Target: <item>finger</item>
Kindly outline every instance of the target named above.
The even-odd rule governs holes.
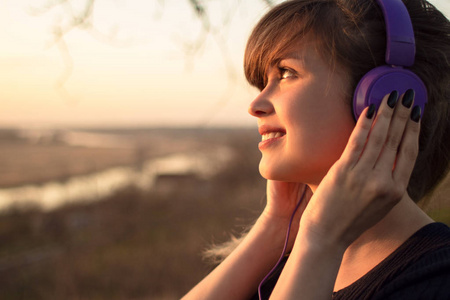
[[[374,124],[369,134],[368,140],[365,148],[357,165],[362,168],[368,168],[372,169],[375,165],[378,158],[385,143],[388,131],[391,121],[393,113],[393,107],[394,107],[398,97],[398,91],[394,91],[390,94],[385,96],[383,99],[376,117],[374,121]]]
[[[364,149],[370,130],[372,127],[375,111],[375,105],[372,104],[371,106],[365,108],[358,119],[357,123],[355,127],[350,136],[346,146],[341,156],[340,161],[351,169],[358,161]]]
[[[411,112],[411,108],[414,101],[414,97],[415,95],[414,90],[410,89],[401,97],[401,104],[396,105],[392,119],[389,128],[386,141],[383,147],[380,155],[376,164],[375,169],[385,170],[392,171],[397,155],[399,148],[401,142],[404,134],[407,122],[410,118]]]
[[[421,110],[419,106],[415,106],[412,110],[411,115],[406,125],[405,132],[401,143],[398,152],[397,159],[394,170],[393,175],[394,181],[398,184],[402,185],[406,187],[409,181],[418,154],[419,148],[418,142],[419,138],[420,128],[420,124]]]

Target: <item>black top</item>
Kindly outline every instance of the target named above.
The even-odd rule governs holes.
[[[334,293],[332,299],[343,299],[347,300],[354,299],[362,300],[367,299],[379,300],[384,299],[403,299],[450,300],[450,229],[447,225],[440,223],[431,223],[418,231],[390,255],[365,275],[349,286]],[[268,299],[287,260],[287,256],[271,277],[264,285],[262,289],[262,299]],[[256,293],[250,300],[258,300],[258,294]]]

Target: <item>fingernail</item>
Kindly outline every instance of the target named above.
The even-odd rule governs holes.
[[[403,97],[402,103],[404,107],[410,108],[412,104],[414,97],[415,93],[413,89],[408,89]]]
[[[370,119],[372,118],[375,112],[375,105],[373,104],[371,104],[368,109],[366,115],[367,118]]]
[[[417,121],[418,123],[421,117],[421,110],[420,106],[416,106],[412,109],[411,116],[411,120],[417,123]]]
[[[397,102],[398,98],[398,93],[395,89],[394,91],[392,91],[388,98],[387,103],[390,108],[394,108]]]

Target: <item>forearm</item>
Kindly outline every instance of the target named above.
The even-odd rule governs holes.
[[[195,299],[249,299],[256,291],[259,283],[270,270],[279,258],[283,247],[284,239],[284,233],[287,228],[287,224],[278,224],[273,222],[269,222],[261,216],[256,223],[238,247],[214,270],[198,284],[186,295],[185,295],[182,300]]]
[[[301,239],[298,235],[293,249],[274,290],[270,299],[281,299],[285,300],[294,299],[310,300],[331,299],[332,294],[337,275],[345,248],[337,246],[335,244],[323,241],[309,241],[306,239]]]

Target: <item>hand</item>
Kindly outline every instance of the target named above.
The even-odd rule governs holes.
[[[306,237],[339,244],[343,249],[347,247],[365,231],[379,221],[401,200],[405,193],[418,151],[418,139],[420,128],[419,122],[420,110],[415,107],[410,119],[414,91],[407,91],[402,97],[402,103],[398,103],[394,109],[387,105],[388,101],[392,107],[396,103],[391,100],[396,98],[396,92],[391,94],[390,102],[388,94],[384,99],[374,121],[366,116],[368,109],[367,107],[359,119],[355,128],[341,157],[331,168],[318,187],[302,217],[300,228],[302,232]]]
[[[306,189],[303,201],[295,216],[295,220],[298,222],[303,211],[312,194],[311,190],[304,184],[300,183],[269,180],[268,179],[266,192],[267,198],[267,203],[263,213],[270,219],[274,219],[282,221],[289,221],[294,210],[300,200],[304,190]]]
[[[292,215],[303,194],[303,199],[293,218],[292,225],[290,231],[287,251],[291,250],[295,240],[299,226],[301,216],[309,201],[312,195],[310,188],[306,185],[301,183],[288,182],[268,180],[266,193],[267,197],[267,204],[261,216],[261,220],[270,226],[277,226],[281,232],[287,229]]]

